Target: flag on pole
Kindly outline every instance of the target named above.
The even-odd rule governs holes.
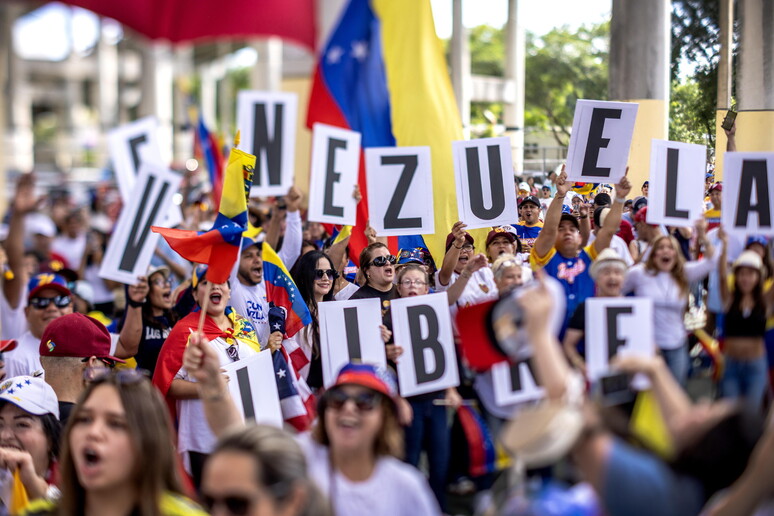
[[[308,430],[315,416],[315,399],[304,379],[299,377],[284,348],[272,353],[275,376],[283,419],[299,432]]]
[[[214,283],[224,283],[229,277],[231,270],[239,255],[242,234],[247,228],[248,221],[247,210],[247,201],[252,183],[256,157],[233,147],[229,156],[218,214],[211,230],[203,232],[151,226],[152,230],[162,235],[174,251],[187,260],[208,265],[208,280]]]
[[[388,239],[391,251],[421,247],[428,248],[438,264],[445,253],[445,238],[458,216],[451,141],[463,139],[462,126],[451,85],[442,48],[435,31],[430,2],[414,0],[350,0],[329,40],[321,52],[315,72],[307,117],[308,126],[318,122],[361,132],[363,147],[392,146],[429,146],[432,152],[434,209],[437,234],[411,237],[392,237]],[[365,171],[362,152],[358,181],[363,199],[358,206],[357,223],[351,237],[352,249],[361,249],[368,244],[364,232],[368,218]],[[470,231],[478,243],[484,243],[486,229]]]
[[[267,242],[263,242],[262,247],[263,269],[263,280],[265,284],[267,301],[284,309],[286,313],[285,326],[285,333],[286,337],[292,337],[306,325],[312,322],[311,314],[290,274],[280,258]]]
[[[204,123],[203,117],[199,113],[196,132],[196,147],[206,164],[212,189],[212,193],[213,203],[219,206],[223,187],[223,176],[224,174],[223,157],[220,146],[214,134],[209,131]]]

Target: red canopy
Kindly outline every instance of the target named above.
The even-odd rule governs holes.
[[[111,0],[63,0],[65,3],[84,8],[106,17],[112,18],[149,38],[166,40],[176,43],[205,39],[228,38],[262,35],[274,35],[294,41],[314,51],[316,34],[314,0],[133,0],[129,1]]]

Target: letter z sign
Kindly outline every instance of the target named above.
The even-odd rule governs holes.
[[[431,153],[429,147],[386,147],[365,149],[365,156],[370,224],[380,236],[397,236],[435,233],[431,169]]]

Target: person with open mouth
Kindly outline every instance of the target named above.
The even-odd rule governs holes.
[[[123,350],[121,358],[134,357],[139,368],[147,370],[153,375],[160,350],[179,316],[173,309],[174,304],[169,268],[151,266],[145,276],[140,277],[138,283],[127,287],[127,300],[126,317],[119,327],[119,350]]]
[[[631,293],[638,297],[650,297],[653,301],[654,339],[666,363],[679,383],[684,386],[687,380],[689,365],[688,347],[684,322],[684,316],[688,303],[689,286],[692,282],[701,281],[717,267],[717,256],[706,234],[707,222],[700,219],[696,224],[696,237],[697,245],[703,248],[703,259],[686,262],[676,238],[666,235],[660,235],[651,242],[652,251],[645,262],[637,265],[628,270],[622,291],[624,295]]]
[[[183,354],[191,336],[198,329],[202,308],[206,311],[202,331],[209,346],[216,351],[221,366],[254,356],[261,351],[255,327],[251,321],[237,312],[229,305],[231,290],[229,282],[208,285],[206,267],[200,266],[195,271],[192,279],[193,295],[200,309],[194,311],[183,318],[174,326],[161,349],[152,381],[167,398],[170,408],[174,408],[178,423],[178,451],[188,472],[192,475],[195,486],[199,485],[203,463],[216,444],[216,439],[206,423],[195,380],[183,365]]]
[[[115,372],[108,369],[87,369],[83,375],[88,384],[72,414],[64,433],[60,469],[61,497],[33,502],[25,514],[34,515],[77,514],[113,514],[118,515],[187,514],[198,516],[207,514],[185,495],[174,448],[172,426],[162,398],[143,373],[135,369],[126,369]]]

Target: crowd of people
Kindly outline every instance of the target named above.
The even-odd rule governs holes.
[[[513,224],[491,228],[483,242],[476,242],[460,220],[449,229],[444,256],[431,256],[427,248],[393,250],[369,227],[367,247],[355,249],[320,223],[304,220],[302,193],[294,186],[282,200],[253,200],[250,224],[229,280],[210,284],[206,268],[184,261],[161,239],[146,273],[127,286],[103,279],[98,273],[119,212],[109,186],[94,189],[88,206],[38,195],[32,174],[20,177],[2,225],[0,327],[0,513],[57,514],[403,515],[454,513],[452,500],[472,499],[485,514],[564,514],[539,503],[575,501],[574,514],[745,514],[764,506],[772,491],[765,474],[771,469],[773,438],[765,423],[770,394],[768,345],[772,340],[772,268],[769,239],[754,235],[741,239],[725,233],[720,223],[722,185],[707,173],[705,217],[689,229],[648,224],[648,181],[636,196],[626,175],[618,184],[583,188],[569,181],[563,167],[539,179],[515,180],[518,209]],[[519,294],[536,379],[546,392],[542,401],[503,406],[494,394],[492,371],[471,367],[459,352],[459,386],[414,396],[400,396],[395,367],[409,345],[392,334],[391,300],[445,291],[452,316],[469,306]],[[653,357],[615,357],[615,370],[647,377],[654,406],[650,419],[661,424],[666,445],[655,447],[633,429],[637,402],[623,402],[612,408],[595,403],[586,379],[586,300],[629,296],[653,300]],[[263,353],[283,360],[308,411],[309,423],[278,428],[244,423],[229,394],[222,367]],[[349,362],[330,386],[324,388],[320,303],[377,297],[382,307],[381,333],[388,367]],[[529,454],[517,446],[505,471],[474,472],[461,458],[477,445],[454,432],[462,407],[476,410],[490,445],[501,435],[504,448],[533,431],[526,419],[549,404],[566,416],[561,427],[541,430],[552,448],[549,467],[529,469],[515,486],[506,482],[508,468],[520,468]],[[267,301],[262,252],[264,241],[278,251],[311,315],[310,322],[292,336],[285,333],[286,312]],[[216,213],[204,198],[183,206],[186,229],[208,229]],[[716,381],[703,391],[711,400],[696,402],[687,394],[712,366]],[[712,351],[719,340],[723,355]]]

